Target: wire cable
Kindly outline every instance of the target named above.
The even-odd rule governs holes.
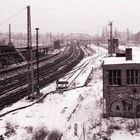
[[[0,23],[0,26],[7,22],[8,21],[12,18],[13,18],[18,15],[26,9],[28,7],[26,7],[24,8],[15,14],[9,17]]]

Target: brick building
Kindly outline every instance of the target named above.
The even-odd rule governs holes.
[[[123,57],[109,57],[105,58],[102,65],[103,69],[103,100],[104,98],[103,107],[103,111],[104,117],[110,117],[108,116],[119,117],[126,117],[131,118],[136,117],[140,117],[140,59],[139,59],[133,55],[132,54],[132,50],[133,49],[130,48],[126,49],[125,56]]]

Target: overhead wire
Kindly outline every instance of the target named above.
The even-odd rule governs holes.
[[[0,23],[0,26],[4,24],[12,18],[13,18],[23,12],[27,7],[24,8],[15,14],[14,14],[6,19]]]
[[[26,11],[24,10],[28,7],[24,7],[24,8],[11,16],[10,16],[6,19],[1,22],[0,25],[0,26],[4,24],[11,19],[15,17],[24,11]],[[9,56],[12,55],[17,54],[17,52],[10,52],[6,53],[0,54],[0,56],[4,56],[5,55]]]

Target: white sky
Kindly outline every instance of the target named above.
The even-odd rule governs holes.
[[[108,26],[108,21],[113,20],[114,26],[120,30],[126,30],[128,28],[134,32],[140,31],[140,0],[0,0],[0,23],[4,21],[4,20],[18,12],[28,5],[32,6],[31,7],[32,21],[32,29],[35,33],[34,28],[38,27],[40,28],[40,32],[44,33],[48,32],[57,33],[77,33],[75,32],[81,33],[85,33],[94,34],[101,33],[103,27]],[[8,24],[11,23],[13,32],[26,32],[26,11],[24,11],[4,24],[0,25],[0,31],[8,31]]]

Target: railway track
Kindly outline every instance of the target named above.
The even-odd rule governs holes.
[[[22,69],[23,66],[21,66],[21,68],[20,66],[18,70],[16,67],[16,71],[12,70],[13,71],[7,74],[8,76],[5,78],[1,80],[0,81],[0,95],[4,94],[9,91],[12,90],[18,86],[21,86],[21,84],[26,83],[28,80],[28,70],[26,65],[25,68]],[[45,59],[41,60],[40,67],[40,68],[41,74],[40,72],[40,77],[44,76],[44,72],[48,71],[49,72],[52,66],[53,66],[58,63],[59,60],[64,58],[64,54],[67,55],[67,49],[64,49],[66,50],[58,55],[56,55],[52,57],[51,56],[49,60],[48,58],[44,60]],[[34,76],[36,77],[37,70],[36,69],[36,64],[34,64]],[[1,77],[3,76],[4,77],[2,74]]]
[[[51,82],[62,77],[67,72],[72,69],[75,65],[79,63],[79,62],[84,56],[84,52],[78,47],[76,46],[72,47],[72,46],[68,48],[63,52],[63,56],[59,57],[59,59],[53,60],[47,60],[49,61],[45,64],[42,64],[40,67],[40,72],[41,76],[40,77],[40,88],[42,88],[44,87]],[[17,74],[16,77],[17,75],[16,79],[13,84],[6,85],[6,83],[5,84],[5,88],[0,87],[2,88],[0,90],[4,90],[0,93],[0,106],[1,110],[5,105],[13,104],[11,103],[15,102],[28,95],[27,73],[26,72],[21,75]],[[34,75],[35,91],[37,86],[36,83],[36,68],[34,71]],[[15,78],[15,76],[13,76],[9,78],[10,82],[11,81]],[[6,81],[7,82],[8,82],[8,78]],[[2,85],[2,81],[0,81],[1,83]]]
[[[3,80],[5,78],[9,78],[18,74],[22,74],[23,72],[27,71],[28,67],[28,62],[26,61],[27,62],[23,62],[19,64],[10,65],[10,67],[2,69],[1,71],[0,69],[0,77],[1,75],[0,80]],[[62,52],[60,52],[58,53],[53,55],[47,56],[44,57],[39,59],[40,63],[40,65],[44,65],[43,64],[45,65],[47,62],[48,64],[51,58],[51,61],[54,61],[60,57]],[[36,66],[36,60],[34,60],[33,63],[34,69]]]
[[[95,53],[97,54],[90,57],[86,57],[88,58],[80,64],[78,65],[74,68],[73,69],[73,70],[67,73],[66,74],[64,78],[67,82],[68,80],[69,85],[68,86],[69,88],[71,84],[72,85],[74,82],[79,76],[88,66],[90,63],[96,63],[98,58],[105,56],[105,52],[104,52],[98,48],[98,51]]]

